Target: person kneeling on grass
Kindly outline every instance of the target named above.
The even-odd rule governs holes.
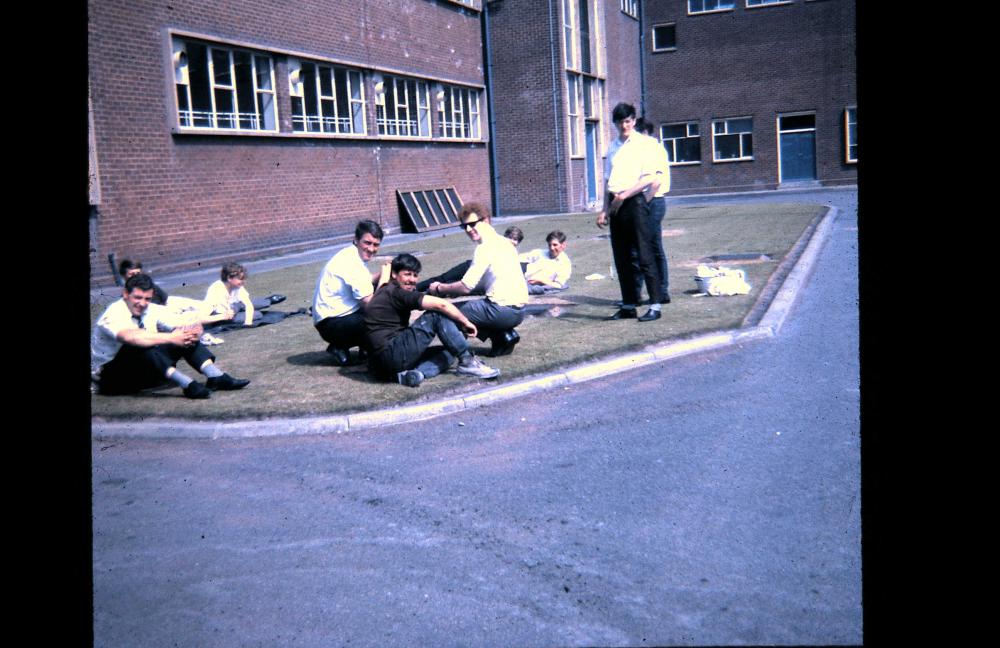
[[[164,306],[150,303],[154,295],[153,281],[149,276],[141,273],[129,278],[125,283],[122,299],[113,302],[97,320],[92,337],[92,377],[97,381],[99,393],[108,395],[133,393],[168,382],[181,386],[186,397],[198,399],[210,397],[212,390],[238,390],[249,384],[249,380],[234,378],[216,367],[214,355],[198,341],[203,331],[201,324],[183,324]],[[184,374],[174,366],[181,358],[208,378],[204,385]]]
[[[368,360],[369,372],[378,379],[388,381],[395,380],[404,385],[415,387],[425,380],[448,370],[457,357],[456,373],[486,379],[498,377],[499,371],[484,364],[472,353],[465,335],[476,336],[478,329],[460,310],[447,300],[430,296],[416,290],[421,264],[419,260],[410,254],[403,253],[392,259],[390,281],[378,289],[364,308],[365,333],[370,349]],[[408,324],[413,310],[426,311],[412,324]],[[429,347],[435,337],[439,338],[444,346]]]

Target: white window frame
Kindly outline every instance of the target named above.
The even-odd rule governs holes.
[[[662,23],[653,25],[651,29],[651,38],[650,38],[652,50],[653,53],[662,52],[677,51],[676,40],[676,22],[670,22],[668,23]],[[667,27],[669,26],[674,27],[674,45],[669,47],[662,47],[658,48],[656,44],[656,29],[662,27]]]
[[[675,122],[665,123],[660,125],[660,135],[659,139],[668,153],[668,158],[670,162],[670,166],[683,166],[698,165],[702,163],[701,155],[701,151],[699,146],[699,160],[694,160],[676,161],[677,157],[677,141],[684,139],[696,139],[701,140],[700,126],[698,121],[686,121],[682,122]],[[681,138],[666,138],[663,133],[664,129],[669,126],[685,126],[685,137]],[[692,134],[692,130],[696,131]]]
[[[278,133],[278,111],[276,99],[273,57],[269,54],[239,47],[235,47],[176,36],[170,36],[173,55],[176,120],[177,128],[182,131],[213,131],[223,133],[241,132]],[[205,48],[209,102],[208,111],[194,110],[190,82],[190,63],[187,52],[188,44],[195,44]],[[249,108],[242,105],[237,88],[234,55],[237,50],[248,57],[250,68],[251,95],[249,99],[252,104]],[[223,74],[229,74],[229,83],[221,83],[216,79],[215,52],[224,53],[227,67]],[[232,101],[232,111],[221,114],[217,109],[217,92],[228,93]],[[265,76],[268,87],[260,87],[258,68],[261,61],[266,61],[268,69]],[[188,109],[182,110],[177,93],[183,91]],[[219,126],[221,120],[228,120],[233,126]],[[209,124],[194,125],[197,120],[209,120]],[[242,121],[250,121],[250,127],[244,127]],[[265,127],[269,120],[272,124],[272,128]]]
[[[415,139],[431,139],[429,114],[429,99],[430,85],[427,81],[410,77],[384,75],[376,75],[376,84],[382,84],[382,92],[376,92],[376,129],[379,136],[384,137]],[[392,90],[393,114],[389,116],[386,104],[386,94],[390,86]],[[416,96],[411,98],[411,85]]]
[[[562,4],[563,14],[563,32],[565,44],[564,65],[566,69],[578,70],[579,51],[578,53],[579,33],[577,28],[576,13],[577,4],[575,0],[563,0]]]
[[[752,116],[744,116],[742,117],[737,117],[717,119],[713,119],[711,128],[712,142],[712,158],[714,163],[724,163],[731,162],[750,161],[754,159],[752,151],[748,156],[744,150],[744,134],[749,136],[751,152],[753,147],[752,143],[753,137],[753,120]],[[728,136],[740,134],[739,140],[740,146],[739,145],[740,156],[732,158],[719,158],[717,154],[716,138],[719,136]],[[731,122],[750,120],[751,124],[749,131],[742,131],[730,132],[729,129]],[[720,125],[724,127],[724,132],[718,132],[716,127]]]
[[[791,4],[793,0],[745,0],[745,8],[750,9],[771,6]]]
[[[845,162],[849,164],[858,164],[858,156],[856,153],[852,158],[851,151],[852,145],[856,150],[858,145],[857,130],[857,106],[848,106],[844,111],[844,126],[845,148]],[[851,126],[854,125],[854,138],[851,137]],[[852,111],[854,115],[853,122],[851,118]]]
[[[620,0],[620,7],[622,12],[634,19],[638,19],[639,5],[639,0]]]
[[[567,72],[567,109],[570,157],[576,158],[583,157],[582,146],[582,124],[583,120],[582,99],[582,93],[583,79],[582,75],[572,72]]]
[[[478,88],[452,85],[441,83],[437,94],[441,97],[438,102],[438,129],[437,138],[451,140],[482,141],[481,116],[481,94]],[[447,115],[446,106],[450,108],[452,117],[450,121],[446,119]]]
[[[733,11],[735,8],[736,0],[687,0],[688,15],[693,15]],[[716,2],[716,7],[707,9],[704,7],[711,2]],[[718,6],[725,2],[729,3],[728,6]],[[692,8],[696,6],[702,7],[698,9]]]
[[[288,57],[289,83],[289,95],[293,105],[292,114],[293,133],[312,135],[364,136],[368,133],[364,108],[364,77],[361,71],[353,68],[294,57]],[[315,71],[313,80],[316,100],[314,108],[315,116],[309,114],[309,107],[305,106],[306,96],[304,81],[300,78],[302,65],[312,65]],[[337,93],[338,87],[338,73],[342,74],[346,86],[344,93],[348,102],[342,117]],[[327,76],[330,82],[331,94],[324,94],[321,76]],[[324,113],[323,101],[332,101],[333,111],[331,115]],[[300,100],[303,114],[297,115],[294,106],[296,99]]]

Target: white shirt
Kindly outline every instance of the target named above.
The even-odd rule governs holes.
[[[632,188],[643,174],[648,148],[643,140],[646,136],[634,131],[625,142],[621,142],[619,137],[614,138],[608,150],[605,167],[607,183],[607,192],[616,193]]]
[[[554,260],[551,256],[551,251],[547,249],[536,249],[520,255],[519,262],[528,264],[524,272],[525,280],[543,280],[553,282],[561,288],[566,286],[571,275],[572,269],[571,261],[565,251],[561,252]]]
[[[644,173],[652,173],[658,175],[658,179],[661,183],[654,196],[656,198],[664,196],[670,189],[670,175],[669,158],[666,150],[658,139],[647,135],[643,135],[646,141],[646,157],[644,161]]]
[[[348,315],[360,309],[362,299],[373,294],[374,290],[371,275],[366,265],[362,260],[357,247],[352,243],[335,254],[326,264],[317,281],[312,309],[314,324],[328,317],[339,317]]]
[[[471,291],[482,281],[486,296],[496,304],[506,306],[522,306],[528,301],[528,293],[526,281],[521,269],[516,250],[509,240],[499,235],[489,223],[483,222],[475,226],[481,237],[474,253],[471,265],[460,281]]]
[[[223,307],[222,310],[226,307],[231,307],[241,302],[250,302],[250,296],[247,290],[243,286],[230,290],[223,280],[216,280],[207,290],[204,302],[213,308]]]
[[[133,316],[123,298],[111,303],[98,319],[93,329],[91,345],[92,359],[91,372],[98,375],[102,367],[116,356],[123,344],[117,337],[121,331],[138,328],[141,320],[142,328],[152,331],[168,332],[184,323],[165,306],[150,303],[139,321]]]

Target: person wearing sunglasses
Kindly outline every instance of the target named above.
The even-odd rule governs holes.
[[[485,298],[466,301],[458,306],[461,311],[478,329],[477,337],[483,341],[489,339],[492,345],[490,356],[509,355],[521,338],[515,329],[524,319],[524,304],[528,301],[528,289],[515,247],[492,227],[490,211],[478,202],[464,205],[458,215],[461,226],[469,238],[476,246],[471,265],[460,280],[447,283],[433,282],[427,292],[433,296],[453,297],[470,295],[481,283]]]

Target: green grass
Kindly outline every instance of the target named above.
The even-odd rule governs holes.
[[[211,348],[223,370],[254,382],[240,392],[215,392],[210,400],[194,401],[183,398],[178,388],[170,387],[147,391],[134,396],[92,396],[92,415],[103,418],[128,419],[159,417],[215,419],[318,415],[370,410],[466,392],[679,337],[740,326],[771,275],[811,221],[823,211],[821,204],[770,204],[670,207],[664,223],[664,244],[669,262],[671,304],[664,307],[664,317],[655,322],[639,324],[633,320],[606,322],[601,320],[614,312],[613,302],[621,298],[617,281],[610,276],[611,254],[607,231],[594,226],[595,214],[576,214],[516,221],[526,235],[520,251],[544,246],[545,234],[557,228],[566,232],[574,271],[569,290],[558,296],[577,305],[564,305],[559,316],[529,316],[518,329],[522,340],[512,355],[484,360],[502,371],[500,379],[480,381],[448,373],[435,378],[415,389],[373,381],[362,366],[344,368],[333,366],[309,316],[295,316],[272,326],[220,333],[226,343]],[[725,297],[693,296],[695,266],[710,255],[757,252],[771,256],[771,261],[722,263],[745,270],[752,290],[748,295]],[[255,297],[279,292],[289,298],[275,309],[290,311],[311,305],[314,282],[325,262],[317,262],[249,276],[247,288]],[[472,256],[472,244],[457,228],[436,236],[405,244],[385,244],[370,268],[404,250],[419,255],[427,277]],[[208,284],[186,286],[171,293],[201,298]],[[483,356],[490,347],[473,339],[473,348]],[[100,314],[104,304],[92,303],[92,321]],[[583,278],[595,272],[605,276],[604,280],[588,281]],[[495,227],[502,233],[509,221],[500,218]],[[182,362],[181,369],[204,380]]]

